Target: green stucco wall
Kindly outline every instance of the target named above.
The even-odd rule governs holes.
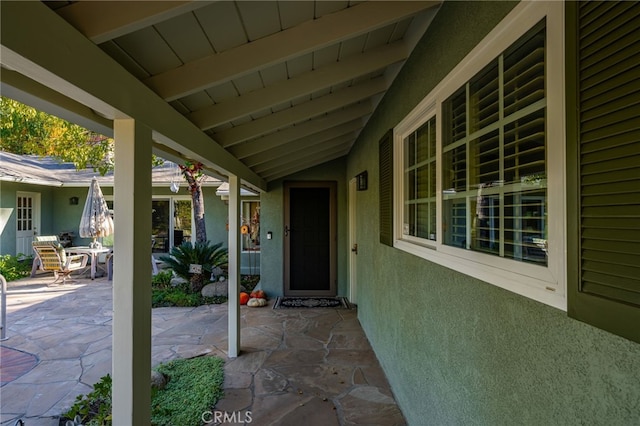
[[[73,244],[78,246],[90,244],[91,239],[79,237],[78,229],[89,187],[56,187],[7,182],[0,182],[0,254],[16,254],[16,230],[15,215],[16,193],[20,191],[36,193],[40,193],[41,209],[41,223],[38,235],[57,235],[62,232],[73,232],[75,236]],[[213,243],[222,242],[224,247],[228,247],[228,232],[226,228],[228,215],[228,206],[216,193],[216,188],[204,186],[203,190],[205,209],[205,221],[208,239]],[[250,254],[244,252],[241,256],[241,273],[260,272],[260,253]],[[153,187],[153,197],[176,196],[167,187]],[[113,188],[104,185],[101,189],[106,198],[113,195]],[[184,196],[190,196],[184,184],[177,195]],[[68,200],[72,197],[78,197],[78,205],[71,205]],[[259,200],[259,197],[246,197],[242,199]]]
[[[284,237],[283,232],[284,216],[283,212],[284,200],[283,184],[285,180],[292,181],[336,181],[337,185],[338,233],[337,274],[337,295],[347,295],[347,228],[347,180],[344,173],[346,165],[345,159],[341,158],[297,174],[289,176],[284,180],[280,180],[269,183],[269,191],[261,195],[261,287],[270,297],[284,295],[284,273],[283,269]],[[273,232],[273,239],[268,241],[266,237],[268,231]]]
[[[40,221],[40,228],[36,231],[41,235],[46,235],[54,233],[54,225],[53,216],[48,214],[44,214],[44,212],[52,211],[55,188],[47,186],[32,185],[22,183],[6,182],[0,182],[0,254],[7,254],[16,255],[16,222],[16,192],[24,192],[39,193],[42,214]],[[31,253],[23,253],[27,255],[31,255]]]
[[[62,232],[73,232],[75,236],[72,245],[81,246],[87,245],[93,241],[89,238],[81,238],[79,235],[79,226],[85,203],[88,193],[88,187],[63,187],[57,188],[52,192],[53,201],[51,210],[42,210],[43,217],[46,216],[48,211],[51,211],[52,231],[46,234],[52,234],[56,235]],[[112,188],[101,187],[103,194],[108,196],[113,194]],[[69,201],[70,197],[78,197],[78,205],[71,205]]]
[[[502,2],[446,2],[365,129],[348,158],[347,176],[352,176],[365,169],[369,170],[369,190],[357,194],[358,276],[358,314],[362,325],[385,371],[408,423],[412,425],[635,425],[640,424],[640,345],[571,319],[563,312],[398,250],[380,244],[378,238],[378,142],[388,129],[393,128],[511,9],[513,4]]]

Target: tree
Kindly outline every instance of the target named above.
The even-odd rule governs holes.
[[[113,140],[59,118],[40,111],[8,98],[0,97],[0,150],[20,155],[28,155],[51,156],[61,161],[73,163],[78,170],[91,167],[102,175],[114,169],[113,154]],[[179,166],[192,194],[197,242],[207,241],[204,213],[204,201],[201,184],[204,177],[203,164],[188,162]],[[165,161],[153,155],[152,165],[161,165]]]
[[[0,150],[21,155],[28,155],[51,156],[61,161],[73,163],[77,169],[83,169],[89,167],[103,175],[113,169],[113,140],[97,133],[88,130],[62,119],[37,110],[13,100],[0,96]]]
[[[203,167],[202,163],[196,163],[186,162],[185,165],[179,165],[180,169],[188,184],[189,190],[191,194],[194,212],[196,236],[196,242],[202,243],[207,241],[205,219],[204,201],[202,189],[202,181],[204,178]]]

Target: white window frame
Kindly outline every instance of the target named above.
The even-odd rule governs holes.
[[[399,190],[399,201],[395,201],[396,211],[396,217],[401,225],[395,234],[403,240],[428,247],[435,247],[435,240],[425,239],[410,235],[404,233],[404,210],[405,204],[403,183],[405,174],[404,153],[404,142],[410,135],[414,133],[424,124],[435,116],[437,133],[440,127],[439,116],[436,114],[435,103],[431,103],[429,107],[420,115],[413,116],[411,121],[409,121],[401,134],[394,133],[394,158],[398,160],[394,166],[395,173],[400,175],[400,177],[394,177],[395,189]],[[438,233],[442,229],[438,227],[439,219],[441,193],[438,186],[440,169],[440,151],[440,143],[437,135],[436,149],[436,228]],[[396,141],[398,137],[402,143],[398,144]]]
[[[259,208],[261,206],[261,202],[259,198],[254,199],[241,199],[241,217],[240,221],[241,225],[245,225],[246,219],[248,218],[243,217],[242,214],[245,210],[245,204],[250,205],[250,203],[257,203]],[[251,250],[246,249],[245,244],[245,238],[243,234],[242,239],[242,244],[241,253],[255,253],[259,254],[261,251],[260,244],[257,249]],[[252,219],[248,217],[249,221]]]
[[[165,200],[169,200],[169,213],[171,217],[175,217],[174,216],[175,201],[189,201],[192,203],[191,214],[191,227],[192,243],[195,242],[195,221],[192,196],[188,195],[153,195],[152,198],[153,201]],[[173,247],[174,241],[173,233],[174,229],[174,224],[172,220],[170,220],[169,233],[170,247]],[[104,197],[106,201],[114,202],[114,195],[105,195]],[[113,236],[109,237],[113,239]]]
[[[394,247],[529,298],[566,311],[566,252],[565,161],[564,38],[564,4],[560,2],[521,2],[449,74],[437,87],[422,100],[394,130]],[[531,264],[480,252],[444,245],[442,227],[443,198],[442,193],[442,103],[544,18],[546,18],[546,101],[547,179],[548,233],[548,265]],[[404,162],[403,148],[404,138],[436,114],[436,207],[437,236],[435,241],[403,235],[404,208],[404,190],[403,186]]]

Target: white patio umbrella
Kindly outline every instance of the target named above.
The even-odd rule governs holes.
[[[79,233],[82,238],[93,238],[93,242],[89,245],[93,248],[101,248],[101,243],[96,239],[111,235],[114,231],[114,227],[113,220],[110,214],[108,207],[96,178],[94,177],[91,182],[80,223],[79,229]]]

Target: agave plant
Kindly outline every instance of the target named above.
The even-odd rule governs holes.
[[[180,245],[172,248],[169,256],[165,255],[160,257],[161,260],[169,265],[177,275],[189,281],[192,292],[199,292],[204,285],[206,278],[210,276],[213,268],[225,266],[228,262],[228,252],[227,248],[222,248],[222,242],[213,245],[209,240],[204,242],[197,242],[193,245],[189,242],[184,242]],[[193,264],[202,265],[202,273],[190,273],[190,266]]]

